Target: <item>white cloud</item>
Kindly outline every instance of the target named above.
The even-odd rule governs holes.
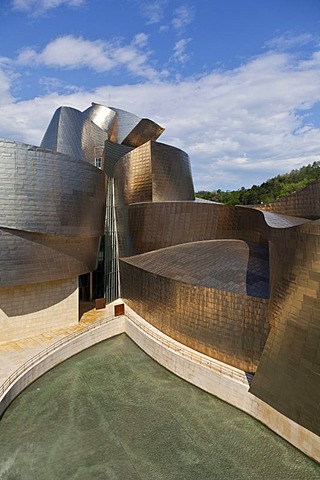
[[[142,14],[146,19],[148,25],[158,23],[163,19],[164,15],[164,9],[167,3],[167,0],[154,0],[151,2],[142,2],[140,5],[140,10]]]
[[[18,64],[23,65],[27,65],[38,64],[53,68],[73,69],[88,68],[98,72],[105,72],[120,67],[124,67],[131,73],[138,76],[150,79],[157,77],[159,75],[148,63],[150,53],[145,48],[147,44],[147,35],[140,33],[134,37],[133,41],[127,45],[123,45],[118,41],[107,42],[100,40],[92,41],[70,35],[59,37],[48,44],[40,53],[33,48],[26,48],[19,53],[17,60]]]
[[[276,50],[288,50],[294,47],[300,47],[309,43],[312,42],[313,38],[311,34],[307,33],[300,34],[296,35],[290,32],[284,34],[274,38],[265,43],[265,47],[269,49]]]
[[[60,92],[68,93],[80,91],[79,87],[78,87],[74,85],[67,84],[67,83],[55,77],[41,77],[39,81],[40,86],[41,84],[45,89],[47,93],[53,92],[57,92],[62,91]]]
[[[182,38],[176,42],[173,52],[173,58],[178,61],[178,62],[183,63],[188,60],[189,56],[186,52],[186,48],[191,39],[189,38]]]
[[[19,11],[23,11],[30,12],[35,15],[43,13],[48,10],[53,9],[62,5],[74,7],[78,7],[83,5],[87,0],[11,0],[11,4],[13,9]]]
[[[6,105],[14,100],[14,99],[11,93],[12,85],[13,81],[18,75],[13,72],[11,68],[11,60],[5,57],[0,57],[0,105]]]
[[[172,24],[175,29],[179,31],[183,30],[183,29],[193,21],[194,17],[194,8],[187,5],[180,5],[174,12],[174,16],[172,20]]]
[[[146,46],[148,43],[148,35],[147,35],[144,33],[139,33],[134,37],[133,44],[141,48]]]
[[[301,62],[284,53],[269,53],[251,60],[236,69],[225,71],[214,71],[196,79],[186,79],[175,83],[167,80],[159,82],[150,81],[133,85],[110,86],[106,85],[91,91],[82,91],[61,95],[55,93],[31,100],[13,102],[7,96],[7,104],[1,106],[0,125],[0,136],[38,144],[55,109],[61,105],[69,105],[83,110],[93,101],[107,104],[110,98],[110,104],[130,111],[141,116],[150,118],[167,128],[160,141],[174,145],[188,152],[191,158],[196,189],[235,188],[260,183],[270,177],[314,161],[320,161],[320,129],[309,121],[306,114],[320,99],[320,62],[315,62],[320,55],[315,53],[308,61]],[[8,77],[3,84],[4,91],[8,91]]]

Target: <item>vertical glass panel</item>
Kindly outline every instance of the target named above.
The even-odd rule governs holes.
[[[110,303],[120,297],[119,272],[118,247],[117,240],[117,235],[115,211],[114,198],[114,179],[108,177],[107,184],[106,220],[105,225],[105,291],[106,303]]]

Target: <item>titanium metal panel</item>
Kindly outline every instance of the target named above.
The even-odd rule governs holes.
[[[119,203],[127,205],[139,202],[166,201],[174,201],[194,200],[194,192],[189,160],[187,154],[179,149],[167,145],[154,142],[148,142],[128,153],[117,162],[114,169],[115,182]]]
[[[203,240],[222,239],[237,239],[258,244],[268,249],[268,227],[264,219],[263,213],[256,210],[210,203],[201,203],[189,201],[185,202],[171,202],[143,203],[128,205],[128,227],[133,248],[132,253],[138,254],[178,244]],[[126,256],[123,251],[121,255]]]
[[[95,268],[100,238],[104,230],[106,179],[104,173],[88,163],[63,154],[24,144],[10,141],[0,141],[0,182],[2,186],[0,197],[2,208],[0,212],[0,246],[2,254],[0,265],[0,271],[5,273],[2,277],[2,285],[15,285],[71,277]]]
[[[92,105],[82,113],[83,118],[91,121],[108,134],[108,139],[112,138],[116,135],[117,125],[117,115],[115,111],[103,105],[92,103]]]
[[[274,231],[271,240],[271,252],[272,292],[269,315],[271,330],[250,390],[255,395],[283,414],[320,436],[320,280],[320,220],[302,225],[294,230]]]
[[[249,245],[242,240],[215,240],[186,243],[131,257],[127,257],[125,261],[146,271],[197,286],[202,286],[249,296],[253,296],[261,298],[269,298],[269,263],[268,252],[257,245]]]
[[[81,145],[81,140],[83,124],[83,119],[82,114],[79,110],[69,107],[61,107],[56,110],[41,142],[40,147],[46,149],[60,152],[78,159],[84,160],[84,156]]]
[[[142,119],[122,142],[122,144],[133,147],[137,147],[151,140],[154,141],[164,132],[164,128],[160,126],[154,122],[148,119]]]
[[[275,202],[255,207],[260,210],[298,217],[302,217],[314,220],[319,218],[320,206],[320,178],[304,188],[294,193]]]
[[[128,153],[117,162],[114,168],[114,173],[117,204],[126,205],[137,202],[152,201],[152,178],[151,155],[151,148],[150,141]]]
[[[41,148],[48,149],[69,155],[77,159],[86,160],[93,164],[95,159],[95,147],[103,147],[105,141],[108,137],[108,133],[92,122],[88,115],[84,115],[82,112],[70,107],[60,107],[55,113],[48,127],[41,144]]]
[[[109,138],[110,140],[115,142],[121,144],[123,141],[136,126],[141,120],[141,118],[129,112],[113,107],[108,107],[112,110],[117,114],[117,130],[116,134]]]
[[[95,165],[96,152],[103,149],[105,141],[108,135],[107,133],[102,130],[92,122],[89,120],[84,120],[81,136],[81,146],[85,159],[92,164]]]
[[[251,392],[288,417],[319,435],[320,431],[320,295],[320,180],[278,202],[254,207],[227,206],[208,202],[195,202],[190,164],[186,153],[173,147],[154,142],[162,128],[155,123],[119,109],[94,104],[83,112],[63,106],[55,113],[41,144],[49,150],[6,141],[0,143],[0,202],[0,285],[15,285],[71,277],[92,270],[96,264],[100,236],[103,232],[106,185],[104,173],[91,165],[98,154],[106,159],[104,169],[110,175],[108,197],[108,215],[106,229],[108,252],[106,273],[110,299],[119,294],[118,273],[119,257],[129,257],[120,259],[122,296],[130,306],[158,328],[190,347],[248,371],[257,371],[252,384]]]
[[[167,334],[186,345],[219,360],[250,372],[255,372],[269,331],[267,318],[268,296],[268,259],[251,257],[249,246],[241,241],[219,241],[199,242],[171,247],[121,260],[120,267],[123,279],[122,284],[122,297],[126,303],[153,325]],[[261,297],[252,295],[254,289]],[[257,267],[261,271],[259,276],[256,272]]]
[[[0,227],[0,287],[29,284],[74,277],[95,269],[97,262],[97,253],[99,249],[100,237],[62,237],[33,233]]]
[[[151,142],[152,182],[153,180],[152,197],[152,202],[169,201],[179,201],[194,200],[194,191],[190,163],[188,155],[183,151],[175,147],[160,143],[155,142]]]
[[[0,214],[0,226],[19,230],[64,236],[98,236],[103,234],[106,185],[106,180],[103,172],[84,161],[78,161],[66,155],[21,143],[9,141],[0,141],[0,180],[2,187],[0,191],[0,200],[2,207]]]
[[[107,176],[114,177],[114,167],[116,163],[120,158],[124,156],[134,148],[119,144],[106,139],[104,147],[104,170]]]

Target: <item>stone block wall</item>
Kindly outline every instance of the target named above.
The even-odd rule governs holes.
[[[68,325],[75,324],[78,322],[78,277],[73,277],[68,279],[0,288],[0,342],[5,342],[38,334]]]

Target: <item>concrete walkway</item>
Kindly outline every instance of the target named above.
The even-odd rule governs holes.
[[[111,315],[114,309],[114,305],[120,302],[115,302],[108,305],[105,309],[97,310],[91,307],[90,310],[85,311],[82,315],[79,323],[62,328],[56,329],[37,335],[30,337],[24,338],[9,342],[0,343],[0,385],[2,385],[7,378],[24,363],[35,355],[59,340],[72,334],[86,329],[90,325]]]

